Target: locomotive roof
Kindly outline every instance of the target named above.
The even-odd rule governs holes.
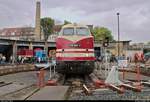
[[[88,28],[88,26],[80,24],[69,24],[65,25],[61,28],[73,27],[83,27]]]

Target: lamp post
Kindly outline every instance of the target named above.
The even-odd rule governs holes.
[[[119,17],[120,13],[117,13],[118,26],[118,59],[120,55],[120,43],[119,45],[120,39],[120,30],[119,21]]]

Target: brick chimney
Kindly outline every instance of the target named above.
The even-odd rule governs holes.
[[[35,40],[41,40],[41,30],[40,25],[41,27],[40,23],[41,11],[41,4],[40,0],[36,0],[36,12],[35,25],[35,32],[34,30],[35,34]]]

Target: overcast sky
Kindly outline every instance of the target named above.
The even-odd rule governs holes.
[[[116,40],[117,38],[117,17],[116,13],[120,11],[120,30],[121,40],[132,40],[132,42],[145,42],[150,41],[150,0],[41,0],[41,6],[42,6],[41,10],[42,14],[40,15],[43,17],[48,16],[46,17],[51,17],[57,20],[57,22],[61,21],[66,20],[73,22],[88,24],[92,24],[95,26],[103,26],[109,28],[112,32],[113,35]],[[37,0],[0,0],[0,28],[9,27],[30,26],[34,26],[35,16],[35,1]]]

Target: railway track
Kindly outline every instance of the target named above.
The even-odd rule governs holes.
[[[146,99],[146,100],[150,99],[150,90],[149,86],[144,86],[142,92],[135,92],[131,90],[126,90],[125,93],[121,94],[119,94],[115,91],[111,90],[107,88],[96,88],[93,83],[90,76],[66,76],[62,77],[61,75],[61,82],[64,77],[64,81],[60,83],[59,83],[60,81],[58,80],[59,85],[64,85],[62,86],[69,85],[70,87],[67,93],[66,94],[66,100],[121,100],[119,99],[124,100],[144,99],[142,100]],[[39,90],[35,85],[27,85],[29,86],[25,86],[19,89],[13,90],[15,91],[7,92],[6,94],[0,95],[0,99],[9,100],[24,100],[29,99],[27,98],[33,95],[33,94]],[[12,84],[12,87],[14,83],[11,83],[11,84],[4,86],[0,87],[0,91],[2,87],[11,86]],[[6,82],[0,82],[0,85],[4,84]],[[99,77],[95,75],[96,76],[92,75],[97,78]],[[146,82],[145,80],[142,81]],[[132,81],[131,79],[130,81]]]
[[[65,76],[64,84],[61,85],[69,85],[70,87],[66,95],[66,100],[141,100],[150,100],[150,86],[148,82],[148,80],[141,80],[142,82],[142,91],[140,92],[129,89],[125,89],[124,93],[118,93],[117,91],[107,87],[106,86],[101,88],[100,87],[98,88],[94,85],[93,80],[98,78],[100,81],[99,76],[98,76],[93,73],[92,73],[94,77],[88,76]],[[132,83],[137,82],[134,80],[127,80],[130,81]],[[93,79],[91,78],[95,78]]]
[[[75,92],[75,94],[82,93],[86,94],[87,95],[91,94],[91,88],[92,90],[91,84],[93,84],[92,81],[89,76],[85,75],[65,75],[64,79],[65,77],[63,84],[62,85],[66,86],[70,86],[70,87],[66,95],[66,99],[70,99],[68,98],[71,97]]]
[[[71,97],[67,99],[70,100],[150,100],[150,85],[149,83],[145,81],[146,82],[142,82],[142,90],[141,92],[137,92],[133,90],[125,89],[124,93],[118,93],[118,92],[107,87],[99,88],[95,88],[95,86],[93,86],[87,87],[86,91],[83,90],[81,91],[76,92],[78,91],[75,92],[77,93],[73,93],[69,96]],[[143,84],[145,83],[146,85]]]
[[[6,82],[0,82],[0,87],[1,87],[12,84],[13,82],[4,83]]]
[[[33,85],[29,85],[21,88],[17,88],[14,90],[13,91],[11,90],[6,93],[0,95],[0,99],[3,100],[25,100],[39,90],[39,89],[36,85],[32,84]],[[10,84],[11,85],[12,84],[13,87],[13,83]]]
[[[71,76],[60,75],[61,79],[59,80],[58,81],[58,85],[61,85],[66,86],[66,85],[70,86],[70,87],[66,95],[66,99],[69,100],[102,100],[111,100],[116,99],[120,100],[121,99],[129,100],[136,99],[140,99],[137,97],[140,97],[142,99],[150,99],[150,89],[148,84],[148,86],[144,86],[142,92],[138,93],[131,90],[126,90],[124,94],[119,94],[115,91],[111,90],[107,88],[96,88],[96,87],[93,83],[91,76],[75,76],[69,75]],[[35,85],[28,85],[28,86],[15,90],[16,91],[5,93],[7,94],[0,95],[0,99],[19,100],[25,100],[29,97],[34,93],[39,90]],[[0,88],[3,87],[11,85],[13,85],[13,82],[11,83],[0,82]],[[92,73],[93,74],[94,74],[97,79],[101,79],[96,74]],[[129,81],[133,82],[136,80],[130,80],[129,78]],[[143,80],[141,81],[146,82],[148,81],[143,79]],[[6,85],[7,84],[9,85]]]

